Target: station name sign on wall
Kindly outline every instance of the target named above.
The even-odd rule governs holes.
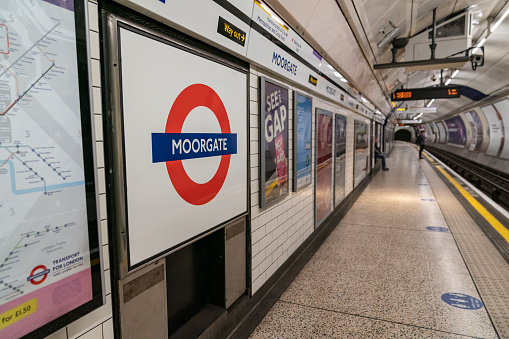
[[[120,28],[120,54],[122,58],[122,80],[123,116],[127,201],[129,266],[134,267],[159,256],[217,227],[247,211],[247,73],[202,56],[196,51],[190,52],[185,47],[159,40],[147,33],[143,35],[126,28]],[[139,61],[144,60],[143,72],[139,71]],[[151,84],[140,88],[139,83]],[[178,83],[170,79],[181,79]]]

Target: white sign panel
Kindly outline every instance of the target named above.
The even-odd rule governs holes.
[[[226,48],[242,55],[246,56],[246,48],[249,38],[249,33],[250,29],[249,25],[226,10],[213,0],[188,0],[184,1],[178,0],[115,0],[118,2],[127,6],[133,7],[141,12],[157,19],[162,18],[164,22],[176,24]],[[224,19],[231,28],[234,28],[231,32],[233,36],[234,31],[246,33],[244,39],[241,39],[242,44],[237,43],[234,39],[228,39],[217,31],[224,29]],[[253,4],[248,4],[246,0],[236,0],[235,3],[239,2],[238,7],[243,11],[250,14],[249,9]]]
[[[259,0],[255,0],[253,10],[252,20],[294,52],[305,60],[318,70],[320,67],[322,57],[293,30],[286,25],[269,7]]]
[[[502,158],[509,159],[509,99],[504,99],[493,104],[499,115],[502,119],[503,124],[504,128],[504,142],[502,150],[500,156]]]
[[[412,107],[402,111],[398,111],[398,113],[404,114],[411,113],[435,113],[437,112],[437,108],[435,107]]]
[[[241,72],[183,50],[124,29],[120,30],[124,135],[128,217],[129,257],[131,267],[191,239],[247,211],[247,75]]]

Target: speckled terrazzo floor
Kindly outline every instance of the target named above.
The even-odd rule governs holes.
[[[408,146],[398,145],[388,160],[389,172],[379,172],[337,227],[323,244],[253,332],[249,338],[452,338],[458,337],[499,338],[485,307],[476,310],[457,308],[445,303],[441,298],[444,293],[461,293],[481,299],[470,272],[451,233],[428,231],[426,227],[433,226],[450,228],[436,199],[414,150]]]

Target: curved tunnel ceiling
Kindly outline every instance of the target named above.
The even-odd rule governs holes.
[[[282,13],[300,34],[332,64],[337,67],[361,92],[386,113],[389,106],[389,92],[399,88],[420,88],[434,86],[440,84],[440,70],[406,72],[404,68],[395,68],[383,70],[373,70],[373,64],[389,63],[392,59],[391,45],[378,49],[379,42],[396,26],[399,31],[396,37],[412,37],[430,27],[433,21],[432,16],[433,9],[437,7],[437,21],[441,22],[467,9],[472,13],[472,46],[476,45],[487,35],[489,22],[491,27],[509,10],[509,0],[349,0],[273,0],[268,2]],[[484,95],[491,95],[509,90],[509,16],[502,21],[495,31],[490,33],[485,43],[485,64],[474,71],[469,61],[459,70],[450,83],[467,87],[465,94],[457,99],[443,99],[434,101],[432,105],[437,107],[437,114],[425,114],[422,118],[424,122],[440,119],[473,103]],[[422,107],[429,102],[421,100],[402,104],[411,107]],[[453,69],[443,69],[444,82],[455,73]],[[397,53],[397,62],[404,61],[407,51],[403,49]]]

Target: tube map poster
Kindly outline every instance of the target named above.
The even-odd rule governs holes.
[[[0,338],[11,338],[23,336],[93,299],[82,133],[80,96],[75,26],[74,2],[49,0],[12,0],[0,2],[0,234]]]

